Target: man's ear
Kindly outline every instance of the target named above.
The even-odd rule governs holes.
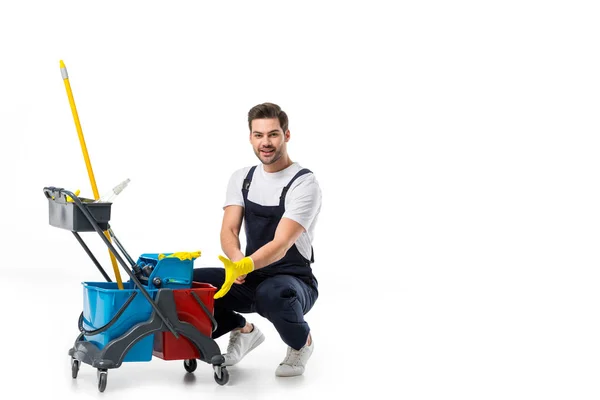
[[[290,130],[288,129],[285,133],[285,142],[288,142],[290,139]]]

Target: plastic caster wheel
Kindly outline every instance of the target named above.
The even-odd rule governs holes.
[[[80,361],[76,359],[72,359],[71,361],[72,371],[72,378],[75,379],[77,378],[79,369],[80,367]]]
[[[99,369],[97,374],[98,376],[98,389],[100,392],[104,392],[107,382],[107,371],[105,370],[101,370]]]
[[[197,360],[195,359],[189,359],[184,361],[184,366],[185,370],[189,373],[193,373],[196,370],[197,366]]]
[[[220,379],[215,371],[214,376],[214,378],[216,382],[220,385],[225,385],[229,380],[229,375],[228,370],[224,367],[222,367],[221,370],[221,377]]]

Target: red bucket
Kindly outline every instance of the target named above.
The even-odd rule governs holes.
[[[218,289],[213,286],[206,283],[193,282],[191,289],[181,289],[173,290],[174,298],[175,303],[179,320],[190,323],[205,336],[212,337],[212,324],[210,319],[204,310],[198,303],[192,293],[196,294],[210,313],[214,313],[214,295]],[[186,338],[179,334],[179,340],[170,332],[162,332],[154,335],[153,355],[164,360],[175,360],[200,359],[200,355],[196,347]]]

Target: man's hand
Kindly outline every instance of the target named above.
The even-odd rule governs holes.
[[[219,258],[224,265],[225,269],[225,280],[221,288],[214,296],[215,300],[216,299],[223,297],[230,289],[233,284],[239,277],[244,277],[241,279],[244,279],[246,275],[254,270],[254,265],[253,260],[249,257],[245,257],[238,261],[234,262],[220,255]]]
[[[240,251],[239,250],[239,255],[236,255],[230,258],[231,261],[235,262],[239,261],[245,257],[243,253]],[[242,274],[244,275],[240,275],[234,282],[234,284],[243,284],[247,275],[248,274]]]

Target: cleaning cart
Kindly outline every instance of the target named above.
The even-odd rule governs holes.
[[[228,383],[229,377],[219,346],[210,336],[217,326],[213,314],[215,287],[209,284],[193,281],[193,260],[200,253],[144,253],[135,260],[127,253],[109,225],[112,203],[100,202],[76,196],[73,192],[60,188],[46,186],[43,190],[49,205],[49,222],[51,226],[71,231],[106,280],[101,282],[83,282],[83,309],[78,322],[80,332],[68,353],[71,358],[72,376],[75,380],[82,363],[97,369],[98,391],[103,392],[106,387],[108,370],[118,368],[125,362],[144,362],[152,360],[153,356],[165,360],[183,360],[185,370],[191,374],[197,367],[197,359],[213,366],[215,382],[221,385]],[[79,233],[96,231],[130,278],[119,287],[109,277],[83,240]]]

